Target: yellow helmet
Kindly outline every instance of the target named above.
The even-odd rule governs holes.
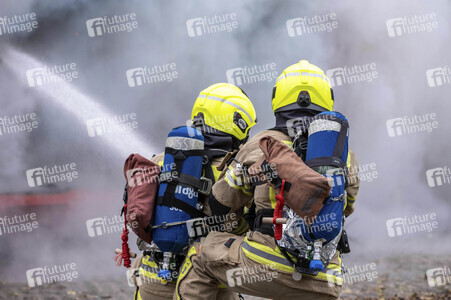
[[[233,136],[241,141],[246,139],[250,128],[255,125],[257,121],[256,117],[256,113],[253,105],[243,90],[236,86],[226,83],[217,83],[201,91],[193,106],[191,117],[195,126],[198,124],[206,125],[213,129]]]
[[[322,69],[310,63],[306,60],[302,60],[298,63],[292,65],[285,69],[277,79],[276,83],[273,89],[272,100],[272,106],[274,113],[283,111],[303,109],[304,110],[311,110],[317,112],[332,111],[334,102],[333,94],[328,77],[325,74]]]

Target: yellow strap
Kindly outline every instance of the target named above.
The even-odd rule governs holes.
[[[291,141],[283,140],[282,142],[288,146],[291,147],[293,142]]]
[[[275,198],[275,192],[274,190],[270,185],[269,190],[269,196],[271,204],[272,209],[275,209],[277,201]]]
[[[347,196],[347,200],[349,204],[351,204],[355,202],[356,198],[356,197]]]

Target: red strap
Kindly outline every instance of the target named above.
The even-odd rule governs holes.
[[[282,183],[281,187],[280,194],[275,196],[275,197],[277,201],[274,212],[273,219],[273,224],[275,225],[274,236],[276,240],[280,240],[282,237],[282,224],[276,224],[276,219],[282,217],[283,208],[285,204],[285,201],[283,195],[284,191],[285,179],[282,179]]]
[[[131,264],[130,255],[130,250],[128,244],[128,235],[129,231],[127,227],[127,219],[126,214],[127,204],[125,204],[124,207],[124,227],[123,232],[121,237],[122,239],[122,254],[123,264],[126,268],[130,268]]]

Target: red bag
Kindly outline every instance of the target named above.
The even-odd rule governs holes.
[[[152,232],[150,228],[158,193],[159,177],[161,170],[159,166],[151,161],[138,154],[131,154],[126,160],[124,166],[124,175],[127,181],[127,197],[125,217],[133,231],[136,235],[148,243],[152,243]]]

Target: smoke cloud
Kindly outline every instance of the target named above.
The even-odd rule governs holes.
[[[37,212],[40,227],[34,232],[0,236],[0,280],[25,281],[25,270],[40,266],[76,262],[82,278],[109,276],[125,276],[125,269],[115,269],[112,261],[113,249],[120,246],[120,232],[92,238],[87,234],[86,221],[94,218],[119,215],[124,182],[123,163],[128,153],[138,152],[149,157],[163,150],[166,136],[172,127],[183,125],[190,117],[192,105],[201,90],[214,83],[227,81],[226,70],[273,64],[278,75],[286,67],[304,58],[325,70],[374,64],[377,75],[373,80],[337,85],[334,89],[336,110],[346,115],[350,123],[350,144],[362,167],[374,163],[378,177],[362,182],[354,213],[346,222],[353,252],[344,259],[350,261],[373,261],[380,256],[445,253],[450,251],[450,184],[432,188],[427,185],[426,170],[449,165],[450,102],[447,98],[451,85],[429,88],[426,78],[426,70],[450,65],[450,35],[451,5],[446,0],[427,3],[420,1],[320,1],[228,1],[227,6],[211,1],[194,2],[172,1],[145,2],[141,1],[69,1],[3,1],[0,6],[1,17],[35,13],[40,26],[34,31],[0,36],[0,117],[36,113],[39,126],[30,133],[0,134],[0,190],[2,195],[52,194],[65,193],[67,201],[50,209],[29,205],[25,196],[16,198],[14,209],[9,206],[0,211],[0,217]],[[41,63],[47,66],[75,64],[79,77],[56,88],[29,88],[25,72]],[[255,105],[259,121],[250,134],[275,126],[271,106],[271,94],[275,79],[241,85]],[[386,220],[436,212],[439,228],[429,233],[393,238],[387,235]],[[27,169],[76,162],[79,179],[51,186],[30,187],[25,176]],[[138,126],[133,132],[94,137],[88,135],[86,121],[106,114],[120,116],[135,113]],[[395,37],[388,36],[386,22],[391,18],[436,13],[438,29]],[[432,131],[389,137],[385,123],[392,118],[436,113],[438,128]],[[135,30],[94,37],[88,36],[86,22],[94,18],[135,13],[138,24]],[[135,67],[176,64],[177,79],[132,87],[128,86],[126,71]],[[226,15],[236,14],[238,29],[194,37],[188,35],[186,22],[191,19]],[[338,27],[330,31],[317,32],[289,37],[286,21],[296,18],[321,16],[334,13]]]

